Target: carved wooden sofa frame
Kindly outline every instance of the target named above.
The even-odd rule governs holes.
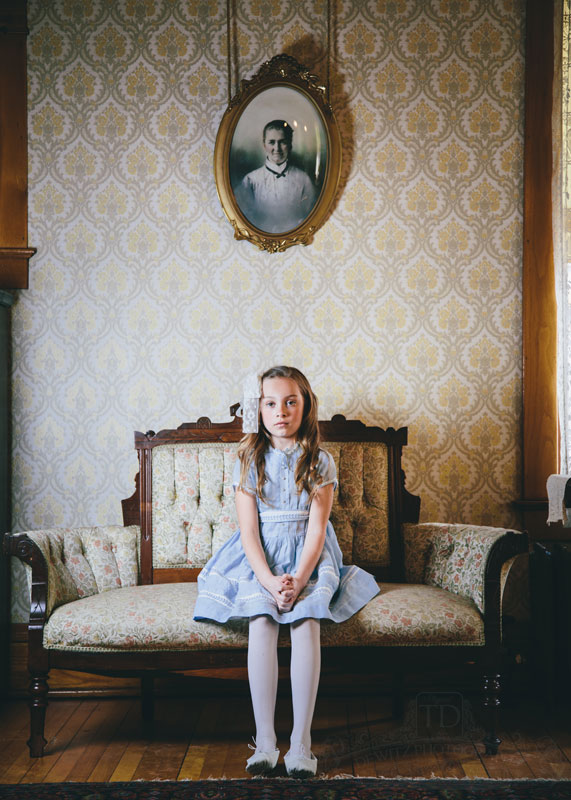
[[[509,567],[517,555],[527,551],[527,536],[519,532],[476,526],[418,524],[421,500],[406,491],[401,466],[402,447],[407,444],[407,429],[369,427],[339,415],[319,424],[323,443],[338,443],[339,452],[345,453],[341,471],[351,468],[352,447],[363,461],[355,480],[366,479],[367,454],[381,442],[386,447],[387,513],[389,564],[371,564],[371,557],[361,559],[361,565],[373,571],[386,592],[374,600],[377,616],[387,610],[382,604],[398,609],[412,592],[420,596],[414,601],[422,604],[427,593],[445,603],[462,603],[463,613],[479,620],[479,640],[449,638],[443,645],[412,639],[402,642],[390,631],[370,644],[365,631],[372,621],[360,622],[361,611],[350,628],[351,620],[339,625],[323,623],[323,669],[349,673],[399,674],[413,662],[415,671],[478,663],[482,678],[483,701],[487,718],[484,742],[487,754],[496,754],[500,741],[496,732],[496,714],[500,703],[501,623],[501,597]],[[44,755],[44,724],[48,698],[48,675],[53,668],[116,676],[140,676],[144,719],[152,718],[153,675],[170,671],[245,666],[247,638],[242,630],[233,646],[201,645],[125,648],[118,651],[44,646],[52,611],[57,611],[53,597],[55,576],[51,547],[62,541],[61,534],[52,531],[6,534],[4,552],[19,558],[29,567],[31,599],[28,633],[28,666],[30,677],[31,736],[28,743],[32,757]],[[238,405],[231,407],[232,420],[227,423],[213,423],[207,418],[156,433],[134,433],[139,462],[135,493],[123,502],[123,526],[140,526],[140,539],[138,587],[115,589],[118,593],[158,592],[161,585],[174,583],[178,588],[169,590],[177,594],[194,591],[198,567],[159,568],[153,562],[153,454],[160,445],[182,449],[221,443],[235,446],[242,436]],[[474,549],[470,542],[486,543],[476,559],[481,580],[479,609],[473,599],[461,595],[441,567],[456,546],[469,556]],[[60,615],[95,599],[89,596],[61,606]],[[279,648],[280,663],[288,663],[287,643]],[[417,544],[424,555],[420,558],[409,555]],[[203,625],[209,623],[193,623],[189,600],[188,625]],[[342,637],[351,630],[352,641],[348,643]],[[461,566],[454,577],[462,583]],[[139,528],[125,527],[124,531],[139,532]],[[371,493],[372,487],[356,488]],[[339,492],[343,493],[343,473]],[[337,531],[335,513],[331,516]],[[102,597],[114,599],[110,592]]]

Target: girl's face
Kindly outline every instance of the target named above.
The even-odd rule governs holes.
[[[262,385],[261,412],[262,421],[271,438],[274,448],[284,450],[297,442],[297,435],[303,419],[304,401],[298,385],[294,379],[281,377],[266,378]]]

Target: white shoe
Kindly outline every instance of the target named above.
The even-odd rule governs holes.
[[[299,745],[294,748],[294,753],[291,748],[284,758],[285,765],[288,776],[298,778],[306,778],[315,776],[317,767],[317,760],[313,753],[309,751],[302,745]]]
[[[252,775],[263,775],[272,772],[276,767],[280,752],[279,749],[265,751],[248,744],[249,748],[255,751],[253,755],[246,761],[246,771]]]

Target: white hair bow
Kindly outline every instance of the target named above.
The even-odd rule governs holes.
[[[257,373],[251,373],[245,380],[243,386],[243,396],[242,411],[243,417],[242,428],[244,433],[258,433],[259,409],[259,402],[262,391],[260,375]]]

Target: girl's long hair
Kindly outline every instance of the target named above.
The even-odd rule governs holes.
[[[266,379],[280,377],[294,380],[299,388],[304,402],[303,417],[297,436],[297,442],[301,447],[302,452],[297,462],[295,472],[295,481],[298,492],[306,491],[311,501],[323,480],[317,473],[320,438],[318,422],[318,401],[306,377],[297,368],[286,366],[276,366],[265,371],[261,377],[261,384]],[[245,435],[238,446],[238,454],[241,464],[239,489],[247,489],[247,480],[250,467],[254,464],[257,477],[256,495],[263,500],[263,488],[266,481],[265,466],[265,454],[271,443],[271,438],[264,426],[260,414],[258,432]]]

